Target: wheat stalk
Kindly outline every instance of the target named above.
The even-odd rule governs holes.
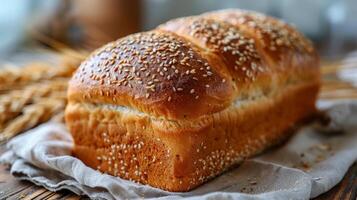
[[[60,62],[58,66],[52,66],[43,62],[38,62],[30,63],[24,67],[8,66],[0,70],[0,141],[9,138],[50,119],[57,121],[63,121],[63,111],[67,101],[66,97],[67,83],[69,79],[80,63],[89,54],[86,52],[80,52],[67,47],[47,38],[43,38],[52,46],[60,52],[59,56]]]
[[[6,92],[18,89],[25,87],[30,84],[46,80],[51,80],[55,78],[62,77],[70,77],[74,70],[73,66],[61,67],[55,68],[43,63],[35,63],[22,68],[16,67],[11,68],[7,67],[0,71],[0,93],[6,93]]]
[[[36,104],[30,105],[23,108],[22,114],[15,118],[14,120],[10,121],[0,135],[0,141],[6,140],[12,137],[41,123],[50,119],[53,115],[62,111],[65,106],[65,102],[61,100],[49,99],[43,99],[42,101]]]
[[[45,97],[52,99],[60,99],[64,101],[66,100],[66,94],[68,78],[59,78],[52,80],[33,84],[18,90],[14,90],[0,97],[0,113],[1,111],[0,120],[0,130],[2,130],[7,122],[15,117],[20,114],[25,106],[29,104],[33,104],[38,102]]]

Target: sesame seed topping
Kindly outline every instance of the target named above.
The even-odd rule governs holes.
[[[235,71],[244,70],[246,69],[241,68],[248,65],[252,62],[260,63],[260,57],[257,52],[255,47],[255,43],[254,39],[245,37],[245,35],[239,30],[234,27],[222,22],[216,20],[204,18],[198,16],[198,17],[185,18],[187,27],[187,29],[182,29],[178,30],[178,34],[187,34],[190,38],[198,39],[204,42],[204,46],[209,49],[213,52],[220,52],[218,56],[226,58],[226,62],[231,62],[232,58],[233,58],[234,65],[227,63],[227,66],[232,66]],[[204,66],[198,69],[205,72],[201,77],[207,78],[213,75],[212,71],[212,67],[205,61]],[[243,73],[246,77],[242,78],[243,81],[248,78],[251,80],[255,80],[256,73],[250,72],[247,74]],[[186,58],[180,61],[182,62],[186,62]],[[187,70],[184,72],[187,74],[191,73]],[[174,19],[172,23],[176,23]],[[191,72],[194,73],[196,72],[194,71]]]
[[[103,96],[109,97],[116,104],[122,103],[119,94],[127,93],[133,100],[138,101],[155,97],[159,97],[163,94],[167,95],[166,100],[168,103],[177,98],[183,98],[200,99],[196,92],[202,88],[213,86],[220,83],[220,73],[217,73],[216,66],[210,64],[205,58],[200,55],[200,51],[196,48],[196,44],[180,38],[174,34],[167,32],[152,31],[150,32],[140,33],[131,35],[113,42],[94,52],[88,60],[82,63],[79,70],[84,71],[79,76],[80,79],[86,80],[85,76],[89,77],[93,86],[99,85],[103,85],[97,93]],[[200,95],[204,99],[206,90],[201,90]],[[111,88],[115,88],[116,98],[110,97],[114,94]],[[145,94],[140,94],[142,90]],[[85,98],[89,98],[87,94]]]

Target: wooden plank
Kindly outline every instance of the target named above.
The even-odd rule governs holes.
[[[57,193],[48,191],[42,187],[34,185],[30,182],[26,181],[21,181],[12,176],[9,172],[8,166],[4,165],[0,165],[0,199],[12,200],[25,199],[44,199],[49,198],[52,196],[54,197],[51,199],[58,199],[69,194],[73,194],[69,191],[63,191]],[[5,147],[5,142],[0,147],[0,155],[5,152],[6,148]]]
[[[67,195],[73,195],[73,193],[67,190],[56,192],[49,191],[42,187],[31,184],[30,185],[30,186],[21,191],[16,193],[10,194],[8,196],[1,198],[0,199],[15,200],[20,199],[27,200],[31,199],[32,200],[54,199],[59,199]]]
[[[60,199],[65,196],[68,195],[69,191],[68,192],[66,191],[62,191],[64,192],[59,192],[55,193],[52,195],[47,197],[46,200],[56,200]]]
[[[46,189],[43,188],[38,186],[32,185],[31,186],[21,191],[22,192],[15,193],[5,198],[8,200],[15,200],[20,199],[25,200],[32,199],[32,197],[39,195],[44,192],[46,192]]]
[[[87,197],[83,197],[76,195],[72,193],[73,194],[69,194],[59,199],[64,200],[75,200],[86,199],[90,199]]]
[[[0,199],[22,199],[36,191],[41,190],[39,189],[44,190],[44,189],[38,186],[36,186],[29,182],[25,181],[21,181],[12,176],[9,172],[9,167],[5,165],[0,165]],[[0,156],[6,150],[5,143],[3,143],[0,147]]]
[[[4,165],[0,165],[0,199],[5,199],[10,196],[14,194],[20,193],[22,191],[32,186],[31,182],[21,181],[15,178],[9,173],[8,168],[8,167]]]
[[[41,188],[39,189],[38,189],[29,194],[22,199],[24,200],[30,200],[34,199],[47,191],[45,188]]]
[[[31,198],[31,200],[42,200],[47,198],[48,197],[53,195],[54,194],[56,193],[51,191],[45,190],[46,191],[36,196],[35,198]]]
[[[47,191],[41,194],[32,200],[42,200],[55,199],[59,199],[66,196],[70,194],[70,195],[74,195],[73,194],[71,191],[67,190],[62,190],[57,192]]]
[[[32,184],[28,182],[22,181],[20,181],[13,177],[9,172],[9,166],[3,165],[1,163],[0,168],[0,199],[4,199],[13,194],[18,193],[26,189],[27,188],[31,187]],[[0,156],[6,149],[5,142],[0,145]]]

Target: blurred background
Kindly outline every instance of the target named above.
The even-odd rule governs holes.
[[[132,33],[151,29],[170,19],[183,16],[199,14],[206,11],[229,8],[239,8],[259,11],[282,19],[293,24],[308,37],[313,40],[322,57],[335,59],[357,49],[357,0],[351,0],[50,0],[2,0],[0,10],[0,59],[6,59],[13,55],[21,49],[41,45],[49,47],[63,45],[76,49],[85,49],[90,50],[98,47],[105,43]]]

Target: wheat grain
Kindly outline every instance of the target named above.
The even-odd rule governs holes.
[[[60,100],[48,99],[43,99],[42,101],[36,104],[31,105],[24,107],[22,114],[17,117],[13,120],[9,122],[9,123],[0,135],[0,141],[6,140],[12,137],[41,123],[50,119],[54,113],[61,112],[65,106],[65,102]]]

